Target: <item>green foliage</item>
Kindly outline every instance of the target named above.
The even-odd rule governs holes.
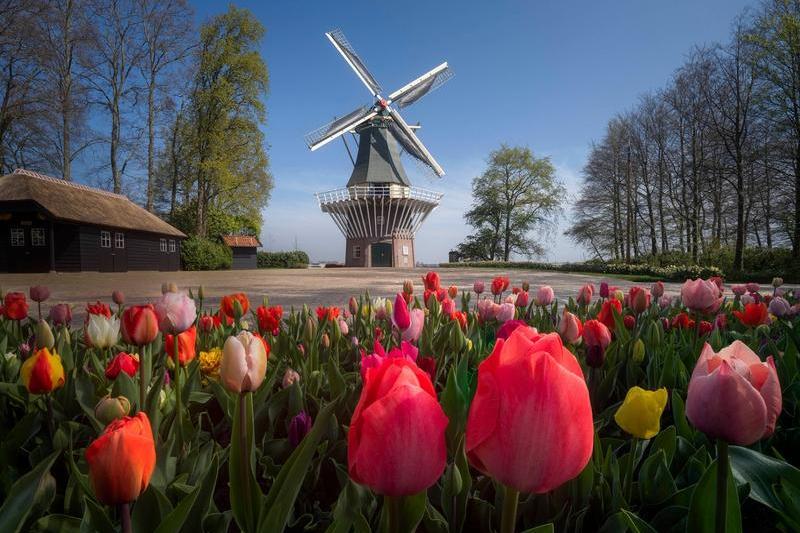
[[[309,263],[309,258],[307,253],[303,251],[295,251],[275,252],[259,251],[257,254],[257,268],[306,268]]]
[[[481,175],[474,178],[472,184],[473,205],[464,218],[475,230],[459,247],[459,251],[466,257],[479,260],[509,259],[511,253],[519,253],[528,257],[543,253],[542,244],[531,236],[533,229],[546,230],[552,226],[560,210],[565,194],[564,186],[556,179],[554,166],[548,158],[536,158],[529,148],[502,146],[490,154],[487,168]]]
[[[193,236],[183,242],[181,249],[182,266],[184,270],[221,270],[230,269],[232,264],[232,252],[230,248],[220,243],[197,236]]]
[[[247,214],[237,215],[214,206],[210,206],[207,211],[207,237],[212,240],[218,240],[225,235],[250,235],[255,236],[259,235],[261,226],[260,216],[254,216]],[[197,214],[197,202],[192,202],[177,209],[170,220],[173,225],[185,233],[190,235],[194,233]]]

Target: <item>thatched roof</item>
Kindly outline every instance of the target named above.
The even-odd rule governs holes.
[[[34,201],[49,213],[53,218],[64,221],[132,230],[182,237],[186,235],[160,218],[131,201],[125,196],[80,184],[48,176],[24,169],[17,169],[10,174],[0,177],[0,202],[11,201]]]
[[[262,246],[260,242],[257,238],[252,236],[232,235],[226,235],[222,237],[224,244],[230,247],[257,247]]]

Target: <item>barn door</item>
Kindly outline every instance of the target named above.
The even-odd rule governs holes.
[[[371,267],[392,267],[392,247],[390,243],[373,243],[371,246]]]

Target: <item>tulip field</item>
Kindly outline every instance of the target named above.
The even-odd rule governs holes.
[[[436,271],[404,282],[391,295],[354,295],[340,307],[285,309],[246,291],[223,297],[219,307],[205,304],[203,287],[162,286],[162,296],[145,305],[127,305],[121,292],[86,305],[84,321],[46,287],[5,287],[0,312],[0,532],[68,532],[392,532],[695,532],[800,531],[800,295],[776,278],[770,286],[726,284],[720,278],[687,280],[678,293],[668,294],[660,282],[623,291],[605,282],[585,286],[567,300],[556,299],[552,289],[501,276],[467,287],[442,287]]]

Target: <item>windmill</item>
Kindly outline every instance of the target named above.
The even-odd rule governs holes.
[[[329,214],[346,238],[346,265],[369,267],[414,267],[414,235],[428,215],[438,204],[443,194],[412,186],[400,159],[401,150],[438,177],[444,175],[444,171],[413,131],[419,127],[407,124],[398,111],[412,104],[444,83],[454,75],[445,62],[385,97],[380,86],[340,30],[333,30],[325,35],[375,99],[373,104],[361,107],[308,134],[305,139],[311,151],[315,150],[348,133],[358,138],[358,148],[352,173],[345,187],[315,194],[321,210]]]

